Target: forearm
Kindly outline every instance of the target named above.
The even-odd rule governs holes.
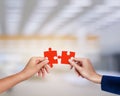
[[[50,69],[47,67],[47,65],[49,61],[44,58],[40,57],[32,57],[29,61],[25,68],[20,72],[16,74],[10,76],[2,79],[0,79],[0,93],[4,92],[5,91],[19,83],[27,79],[28,79],[38,72],[45,72],[40,70],[42,69],[43,67],[45,71],[46,68],[46,70]],[[40,62],[35,62],[38,61]]]
[[[0,80],[0,93],[4,92],[5,91],[19,83],[20,83],[20,82],[25,80],[25,76],[24,76],[23,72],[19,72],[21,73],[18,73],[14,75],[12,75],[8,77],[1,79]]]

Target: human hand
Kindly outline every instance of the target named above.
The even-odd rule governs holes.
[[[19,83],[31,77],[35,74],[38,73],[39,75],[42,74],[43,78],[45,74],[45,70],[48,74],[49,70],[49,68],[47,64],[48,64],[49,61],[44,58],[40,57],[32,57],[29,61],[28,63],[22,71],[13,75],[7,77],[2,79],[0,79],[0,93],[1,93],[5,91]]]
[[[25,67],[22,71],[21,73],[23,74],[25,80],[26,79],[27,79],[31,77],[35,74],[38,73],[38,76],[42,75],[43,78],[45,75],[45,70],[48,74],[49,73],[50,67],[48,66],[48,62],[50,62],[46,59],[41,57],[32,57],[29,61]]]
[[[89,59],[83,58],[72,58],[74,59],[70,59],[69,62],[70,63],[72,67],[74,67],[76,73],[80,76],[87,79],[88,80],[92,81],[92,82],[100,84],[101,82],[102,76],[98,74],[97,74],[92,65]]]

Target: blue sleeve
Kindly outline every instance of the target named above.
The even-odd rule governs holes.
[[[105,74],[102,78],[101,85],[101,89],[105,91],[113,93],[118,94],[120,95],[120,77],[109,76],[105,76]]]

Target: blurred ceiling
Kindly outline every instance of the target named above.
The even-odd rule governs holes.
[[[111,24],[118,23],[120,24],[120,0],[0,0],[0,35],[53,35],[51,34],[58,35],[70,35],[75,33],[80,33],[80,31],[84,32],[91,31],[96,31],[106,27],[111,26]]]

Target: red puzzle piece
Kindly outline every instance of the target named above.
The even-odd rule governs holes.
[[[44,57],[47,57],[49,61],[50,67],[53,67],[53,64],[58,64],[58,60],[53,58],[56,56],[57,56],[57,51],[55,50],[51,50],[53,49],[49,48],[49,51],[45,51],[44,53]]]
[[[75,52],[71,52],[68,54],[67,55],[67,51],[62,51],[62,55],[57,57],[60,58],[61,58],[61,64],[69,64],[68,60],[72,58],[70,57],[75,57]]]
[[[50,67],[53,67],[53,64],[58,64],[58,59],[61,59],[61,64],[69,64],[68,60],[72,58],[70,57],[75,57],[75,52],[70,52],[71,53],[67,54],[69,52],[66,51],[62,51],[62,55],[61,56],[57,56],[57,51],[56,50],[52,50],[50,47],[49,50],[44,52],[44,57],[47,57],[48,58]],[[57,57],[56,59],[54,58]]]

